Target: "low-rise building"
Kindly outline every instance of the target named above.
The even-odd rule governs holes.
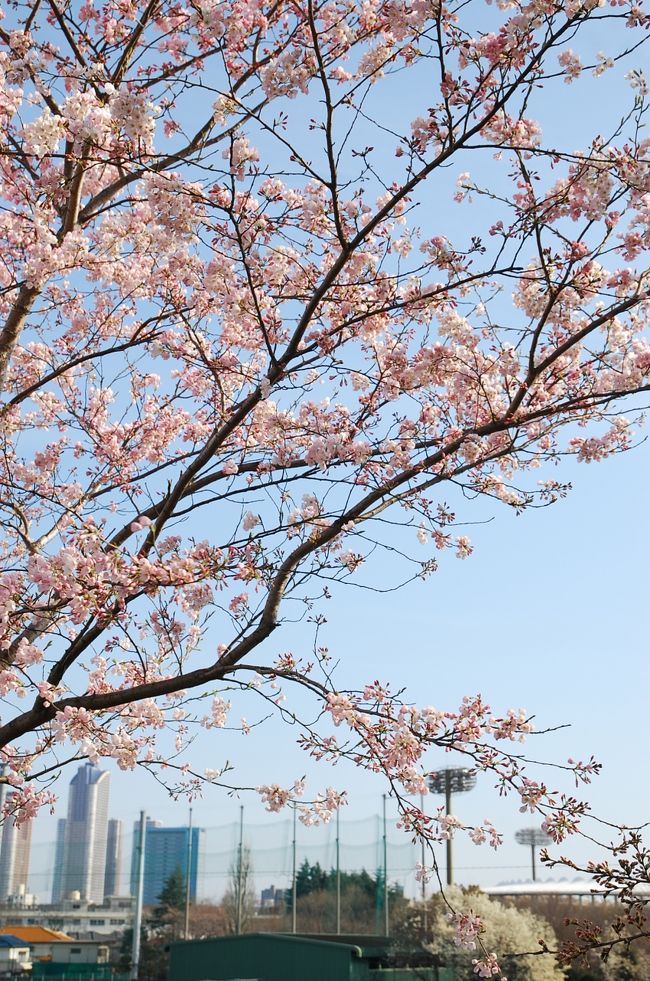
[[[0,933],[0,978],[6,977],[17,978],[31,971],[32,965],[29,945],[24,941],[14,935],[6,933]]]
[[[5,929],[7,924],[40,927],[61,931],[77,940],[100,940],[105,942],[116,939],[132,926],[135,906],[135,898],[130,896],[124,897],[108,897],[103,904],[94,904],[75,896],[52,906],[34,906],[22,908],[0,908],[0,929]]]
[[[60,931],[38,926],[23,926],[12,924],[6,927],[7,932],[28,946],[31,953],[31,959],[35,964],[40,961],[45,961],[63,964],[100,964],[107,963],[109,958],[109,947],[94,940],[77,940]]]

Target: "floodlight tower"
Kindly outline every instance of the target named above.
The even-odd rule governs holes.
[[[517,831],[515,835],[517,843],[531,847],[532,881],[536,881],[536,865],[535,856],[536,850],[544,845],[548,842],[548,837],[540,828],[525,828]]]
[[[433,793],[445,795],[445,812],[448,817],[451,813],[452,793],[457,793],[469,791],[474,788],[476,781],[476,776],[473,770],[461,768],[447,768],[431,774],[428,779],[429,790]],[[452,841],[448,836],[446,844],[447,874],[446,878],[448,887],[453,884]]]

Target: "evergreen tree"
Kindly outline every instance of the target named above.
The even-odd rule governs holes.
[[[185,876],[180,866],[177,866],[175,870],[168,876],[158,897],[158,905],[155,909],[163,915],[167,914],[172,911],[179,911],[184,909],[186,900],[186,883]]]
[[[374,876],[363,868],[361,871],[340,871],[341,897],[349,897],[357,909],[361,906],[367,907],[367,912],[376,918],[376,912],[383,909],[383,870],[378,870]],[[311,864],[306,858],[297,870],[296,877],[296,895],[298,900],[310,895],[329,892],[333,893],[336,889],[336,871],[333,867],[328,871],[324,870],[318,862]],[[397,883],[389,883],[388,890],[389,906],[403,899],[403,888]],[[286,892],[285,902],[287,910],[292,910],[293,890],[289,888]]]

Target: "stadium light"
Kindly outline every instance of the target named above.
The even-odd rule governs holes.
[[[466,792],[472,790],[476,783],[476,776],[474,771],[462,768],[447,768],[428,775],[428,787],[432,793],[445,795],[445,812],[448,817],[451,813],[452,794]],[[451,886],[453,882],[452,842],[450,836],[446,842],[447,872],[447,885]]]
[[[531,847],[532,881],[536,882],[536,867],[535,854],[537,849],[548,843],[548,837],[540,828],[527,828],[516,831],[515,836],[517,843]]]

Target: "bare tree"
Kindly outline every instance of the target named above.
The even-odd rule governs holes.
[[[244,933],[249,931],[255,915],[256,903],[255,888],[253,878],[253,869],[250,851],[249,847],[243,847],[231,864],[229,871],[229,883],[222,901],[222,906],[225,916],[226,932],[232,934]]]

